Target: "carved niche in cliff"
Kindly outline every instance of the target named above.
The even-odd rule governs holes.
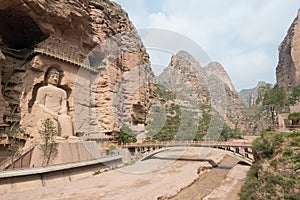
[[[34,58],[30,63],[31,67],[24,76],[23,85],[24,89],[21,98],[20,106],[21,112],[21,123],[26,129],[27,134],[33,137],[38,137],[38,130],[41,129],[41,122],[45,119],[50,118],[56,127],[59,135],[65,138],[74,134],[72,121],[73,113],[73,107],[72,98],[73,94],[71,89],[77,72],[71,65],[39,55]]]

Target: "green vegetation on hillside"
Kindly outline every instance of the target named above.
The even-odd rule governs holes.
[[[156,85],[156,88],[154,92],[154,96],[159,98],[162,102],[171,101],[169,100],[174,100],[176,99],[176,95],[174,94],[166,88],[164,86],[160,85]]]
[[[210,104],[199,104],[198,111],[191,109],[179,105],[175,95],[170,91],[158,84],[154,94],[154,96],[157,102],[160,102],[161,105],[152,105],[149,114],[149,120],[146,128],[148,132],[146,140],[149,141],[169,141],[173,140],[182,141],[199,141],[204,139],[202,138],[206,135],[211,123],[212,112],[217,112],[212,109]],[[213,130],[209,135],[209,137],[216,138],[220,140],[226,140],[230,138],[240,138],[241,136],[240,132],[236,130],[229,128],[225,123],[223,130]],[[218,119],[214,119],[214,121],[218,120],[223,121],[221,116],[215,113]],[[185,111],[185,115],[183,114]],[[214,134],[213,132],[217,132]]]
[[[290,93],[289,97],[288,101],[289,99],[289,104],[291,105],[295,105],[300,99],[300,85],[297,86],[292,88]]]
[[[198,141],[202,140],[202,139],[206,134],[209,127],[209,126],[211,119],[211,105],[209,104],[204,104],[199,106],[201,107],[199,108],[202,113],[202,115],[199,120],[199,123],[197,132],[194,140]]]
[[[242,200],[278,199],[297,200],[300,196],[300,132],[288,133],[283,133],[265,132],[253,142],[252,147],[256,154],[255,156],[257,160],[253,165],[248,174],[247,179],[240,192],[240,196]]]
[[[180,117],[181,113],[180,108],[178,105],[172,104],[170,106],[166,106],[166,113],[168,113],[171,115],[167,115],[166,118],[160,119],[161,120],[154,119],[154,122],[163,123],[156,126],[156,124],[151,124],[151,126],[146,128],[149,130],[148,135],[148,140],[159,141],[169,141],[173,140],[178,130],[180,123]],[[161,117],[162,113],[161,109],[158,108],[152,111],[152,117]]]

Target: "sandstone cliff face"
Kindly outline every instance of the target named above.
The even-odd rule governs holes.
[[[38,88],[44,84],[44,77],[46,70],[50,67],[57,67],[63,75],[60,86],[68,93],[68,114],[72,117],[75,124],[75,132],[82,134],[98,133],[103,134],[111,134],[118,131],[122,125],[136,125],[143,124],[149,105],[149,101],[153,88],[153,74],[150,67],[149,57],[134,27],[121,7],[115,3],[107,0],[98,1],[78,0],[57,1],[35,0],[0,0],[0,34],[1,41],[0,63],[2,86],[2,91],[0,95],[0,123],[4,120],[5,126],[21,120],[21,123],[26,123],[32,114],[31,109],[35,99]],[[38,129],[34,123],[25,124],[30,129]],[[86,65],[92,70],[85,70]]]
[[[207,84],[204,79],[204,74],[198,61],[186,51],[179,51],[176,55],[172,56],[169,66],[164,71],[161,75],[158,76],[158,83],[165,85],[169,88],[171,88],[180,95],[181,91],[187,90],[189,89],[193,91],[189,91],[197,103],[205,103],[209,101],[209,93],[208,89]]]
[[[221,64],[214,62],[209,64],[205,67],[201,67],[201,65],[190,55],[187,52],[181,51],[173,56],[170,63],[169,67],[159,76],[159,83],[166,83],[171,86],[175,84],[181,79],[184,79],[181,82],[182,86],[178,85],[179,90],[187,90],[189,89],[193,91],[190,96],[193,99],[200,105],[202,104],[211,105],[224,119],[227,125],[235,129],[236,123],[241,116],[245,110],[245,106],[241,102],[238,94],[235,90],[228,75],[224,69]]]
[[[256,87],[251,89],[242,90],[240,93],[240,97],[244,104],[248,107],[246,111],[239,121],[238,123],[238,127],[241,131],[250,135],[258,134],[262,131],[268,129],[272,124],[272,120],[267,110],[264,109],[261,105],[261,103],[256,103],[259,93],[259,88],[268,86],[268,87],[272,88],[273,86],[272,84],[264,82],[265,81],[260,81]]]
[[[233,85],[229,76],[222,65],[220,63],[216,62],[212,62],[210,63],[205,67],[206,71],[209,71],[210,73],[214,73],[214,70],[211,69],[216,69],[218,71],[219,77],[226,86],[232,91],[236,93],[237,93]]]
[[[271,127],[272,123],[271,117],[270,117],[269,113],[260,106],[252,106],[248,108],[244,114],[237,123],[237,127],[240,131],[246,135],[258,135],[263,131]]]
[[[218,73],[219,75],[219,79],[223,82],[225,90],[225,96],[226,94],[225,102],[226,102],[224,111],[226,114],[225,121],[228,126],[232,128],[237,128],[237,123],[243,115],[245,112],[246,108],[243,103],[242,103],[240,98],[233,85],[229,76],[223,67],[220,63],[212,62],[207,65],[204,69],[206,72],[206,74],[211,74]]]
[[[277,66],[276,71],[277,82],[279,87],[292,87],[296,86],[300,84],[300,60],[299,56],[300,52],[300,20],[299,16],[300,14],[300,10],[298,10],[298,15],[295,19],[288,31],[286,36],[282,42],[279,47],[279,61]]]

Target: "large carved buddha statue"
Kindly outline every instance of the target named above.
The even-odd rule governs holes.
[[[58,87],[60,75],[58,70],[52,67],[46,74],[46,86],[41,87],[38,89],[36,99],[32,111],[39,119],[45,119],[50,118],[58,128],[58,132],[59,136],[66,138],[73,135],[73,130],[72,121],[71,117],[67,115],[67,92],[62,89]]]

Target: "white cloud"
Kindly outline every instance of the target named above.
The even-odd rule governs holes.
[[[227,68],[227,72],[232,76],[236,78],[232,80],[234,85],[239,85],[239,90],[243,88],[252,88],[248,85],[254,87],[260,79],[269,82],[274,82],[274,76],[270,76],[270,73],[273,74],[275,73],[275,68],[276,64],[266,53],[262,48],[257,50],[248,52],[241,52],[235,51],[235,53],[230,53],[225,55],[221,58],[223,62],[221,63],[225,66],[230,65],[234,67]]]
[[[192,39],[205,49],[212,60],[222,63],[229,74],[237,90],[254,87],[258,81],[263,80],[275,82],[275,71],[278,56],[277,47],[283,39],[294,18],[296,17],[299,4],[298,0],[253,0],[249,1],[237,0],[212,0],[208,1],[204,0],[152,0],[117,0],[118,3],[122,4],[137,28],[146,27],[154,27],[176,31]],[[161,9],[149,9],[150,4],[161,5]],[[159,1],[161,4],[155,4]]]

